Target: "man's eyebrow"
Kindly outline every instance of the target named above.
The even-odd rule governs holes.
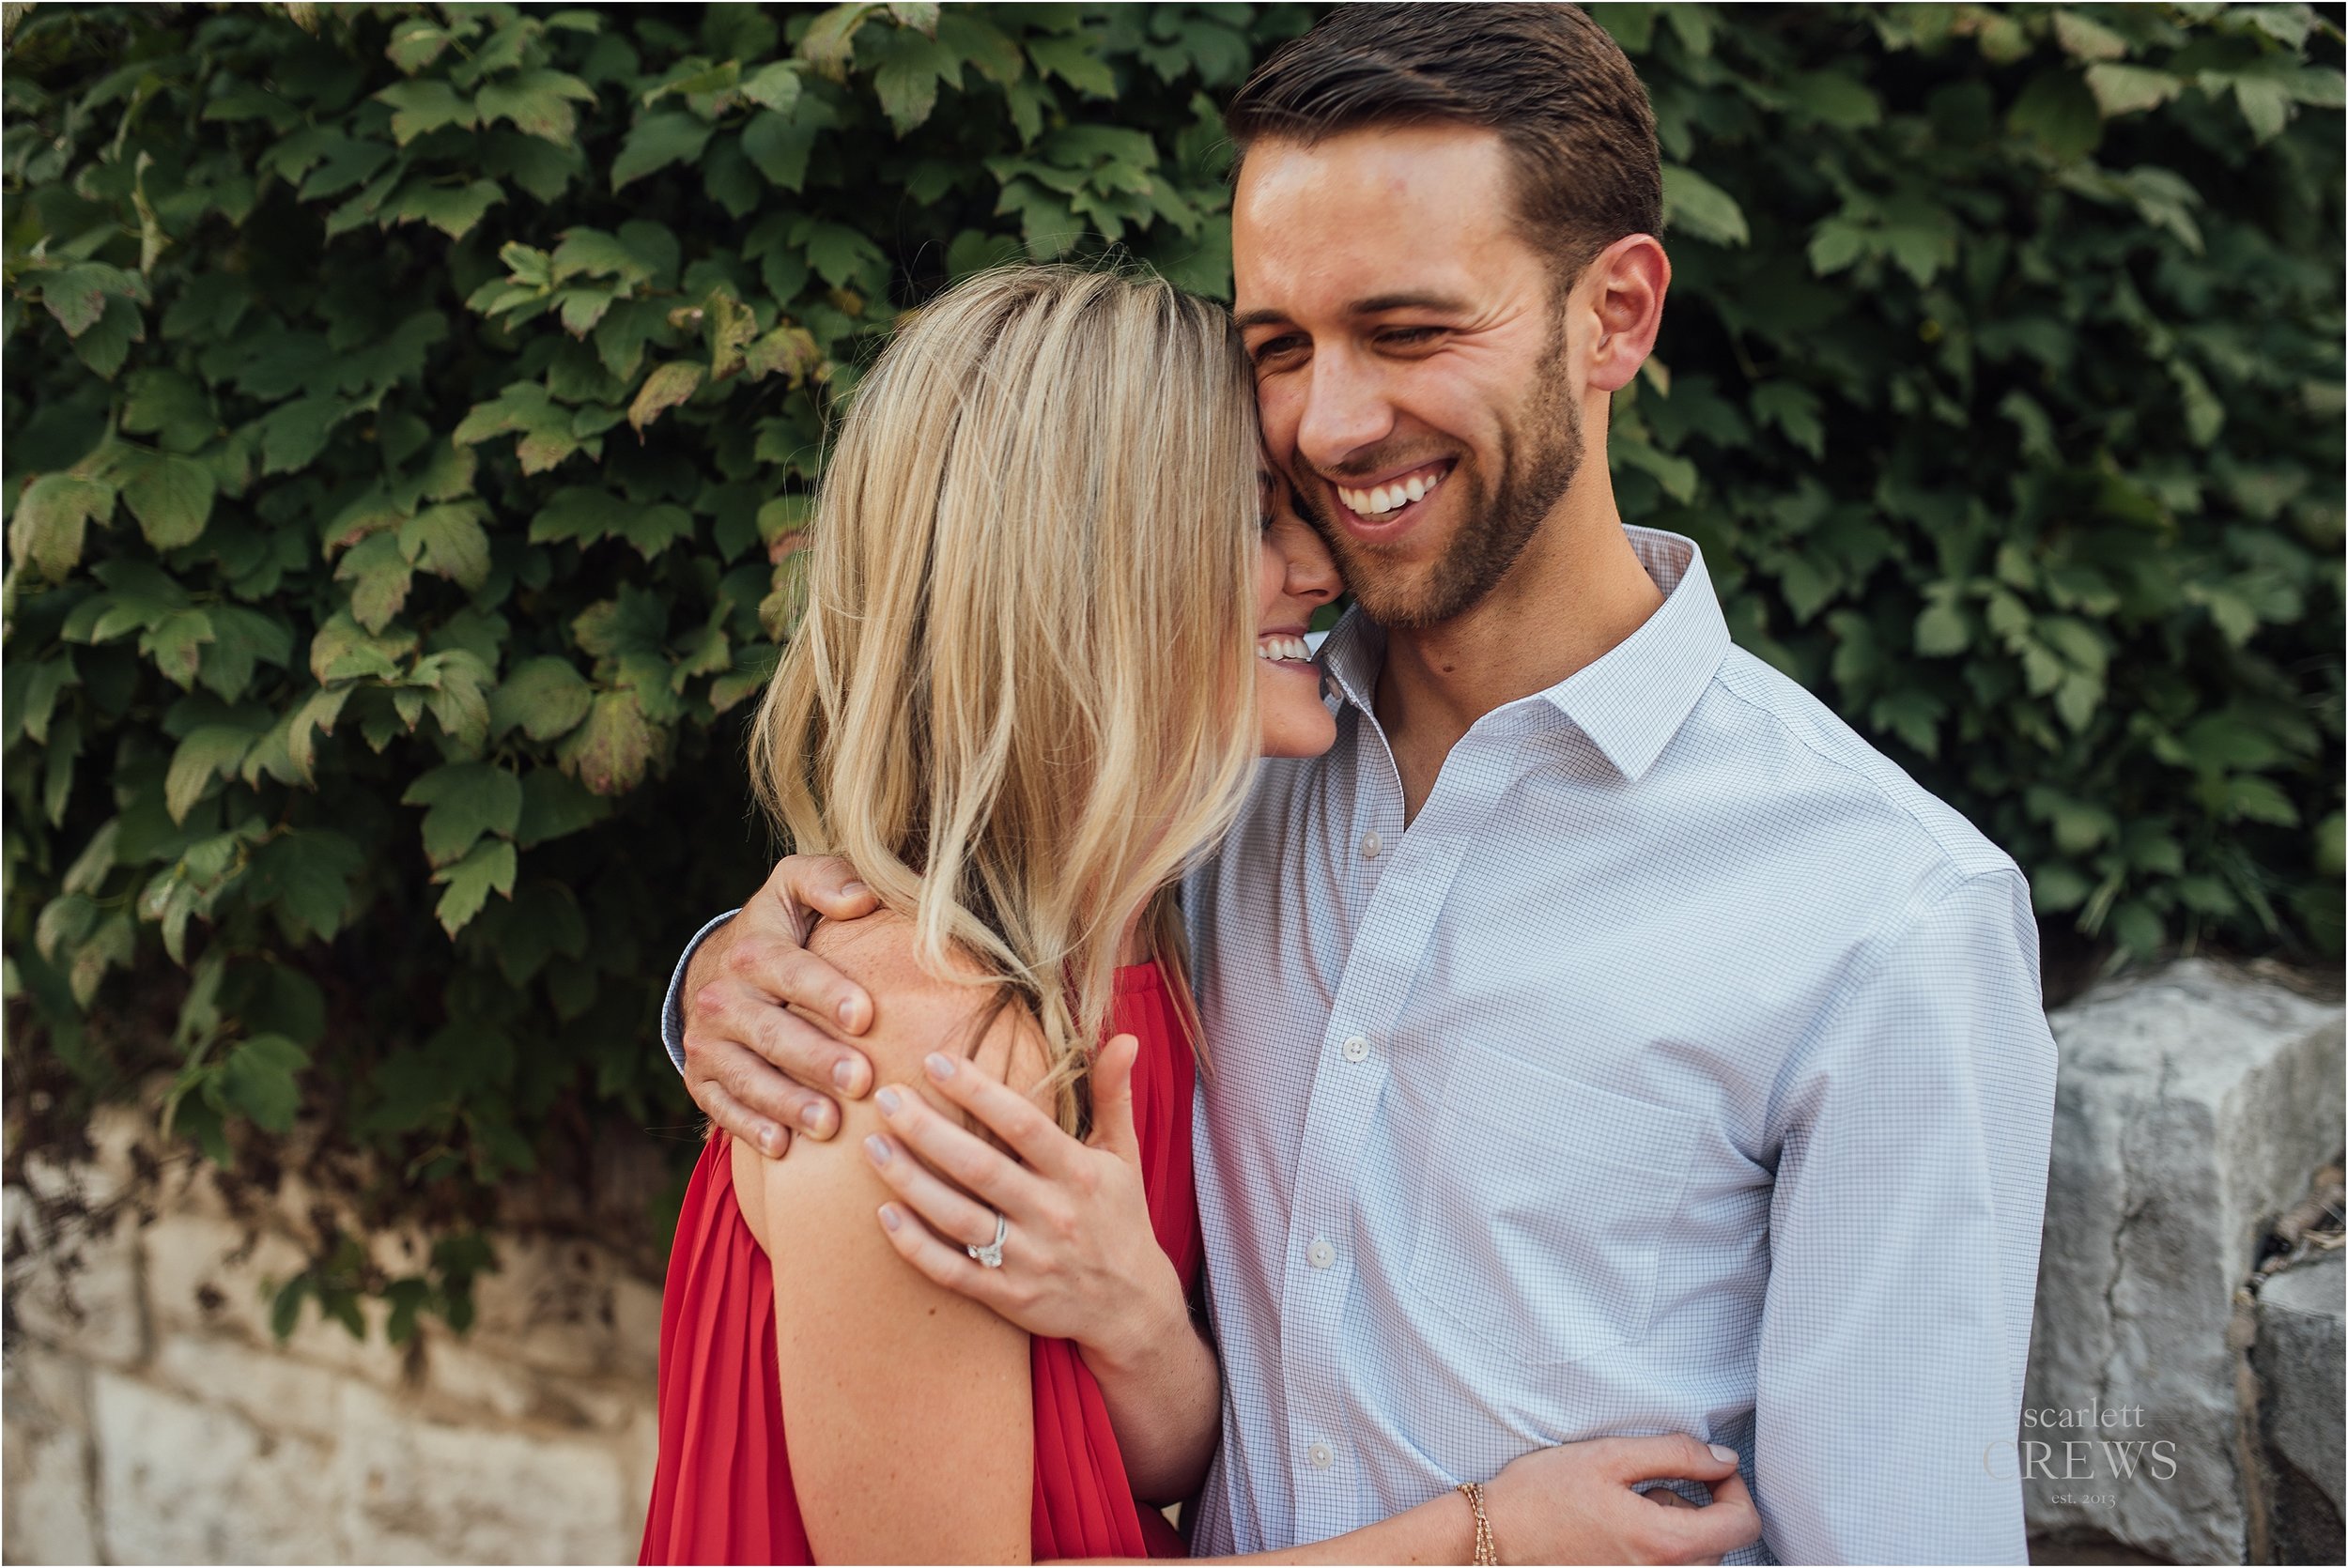
[[[1355,317],[1405,310],[1420,310],[1447,315],[1465,315],[1470,308],[1465,301],[1446,295],[1426,292],[1398,292],[1365,298],[1349,302],[1344,308],[1345,314]],[[1261,326],[1287,324],[1290,318],[1285,312],[1268,307],[1238,314],[1234,319],[1236,327],[1243,331]]]

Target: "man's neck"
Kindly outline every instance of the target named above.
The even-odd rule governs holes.
[[[1373,702],[1400,774],[1406,822],[1414,817],[1431,791],[1449,750],[1485,713],[1558,684],[1630,638],[1664,600],[1624,534],[1604,474],[1602,454],[1596,454],[1599,492],[1584,499],[1569,492],[1506,576],[1484,600],[1458,617],[1432,627],[1391,629]]]

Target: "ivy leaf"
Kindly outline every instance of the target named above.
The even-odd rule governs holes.
[[[202,535],[209,517],[217,485],[210,468],[190,457],[132,449],[122,469],[121,495],[150,545],[160,551],[187,546]]]
[[[924,123],[934,111],[940,85],[960,88],[962,58],[938,40],[907,27],[883,34],[878,44],[874,91],[900,138]]]
[[[466,500],[440,503],[420,512],[400,528],[398,538],[401,556],[423,569],[452,579],[469,592],[480,589],[490,570],[489,541],[479,521],[487,509],[477,500]]]
[[[395,84],[376,93],[376,100],[394,108],[391,128],[395,141],[403,148],[419,136],[449,125],[471,130],[480,123],[473,104],[459,98],[449,83],[435,78]]]
[[[219,1094],[227,1108],[241,1113],[265,1130],[281,1133],[290,1130],[301,1098],[296,1076],[309,1062],[308,1053],[284,1035],[263,1034],[248,1038],[233,1047],[223,1061],[217,1083]]]
[[[226,725],[203,725],[192,730],[177,746],[166,773],[164,790],[165,808],[173,822],[182,822],[216,778],[232,778],[257,737],[253,730]]]
[[[104,263],[82,262],[44,275],[39,273],[41,302],[70,336],[78,339],[107,314],[110,297],[134,301],[145,298],[145,287],[136,274]]]
[[[310,394],[281,405],[256,422],[264,476],[305,468],[316,459],[335,428],[357,410],[339,397],[329,394]]]
[[[40,476],[23,490],[9,524],[9,546],[12,559],[20,564],[29,562],[44,576],[59,580],[72,571],[81,560],[86,523],[104,523],[112,514],[116,493],[112,486],[96,480],[60,473]]]
[[[537,69],[521,71],[507,80],[484,85],[476,97],[475,107],[484,125],[503,118],[526,135],[558,143],[569,143],[577,130],[577,114],[571,104],[576,101],[594,102],[595,91],[574,76],[556,70]]]
[[[412,565],[401,549],[398,536],[389,531],[370,534],[347,552],[334,572],[334,581],[350,583],[349,613],[358,623],[371,633],[380,633],[404,607],[412,584]]]
[[[627,412],[627,422],[639,434],[667,409],[687,402],[699,387],[703,376],[703,366],[692,361],[672,361],[658,367],[649,376],[632,402]]]
[[[424,846],[429,863],[440,868],[468,853],[484,834],[512,838],[518,821],[523,800],[520,779],[512,772],[483,761],[447,762],[418,777],[400,797],[402,805],[428,807],[421,828]]]
[[[492,891],[510,898],[517,867],[517,847],[508,839],[495,838],[476,844],[463,859],[434,873],[432,883],[447,886],[436,908],[437,918],[452,938],[479,914]]]
[[[665,111],[647,114],[637,119],[610,169],[610,189],[615,192],[633,181],[668,165],[698,160],[715,127],[686,111]]]
[[[602,692],[594,698],[587,719],[564,739],[558,751],[558,761],[590,791],[598,795],[624,794],[641,781],[661,745],[662,733],[646,720],[635,690]]]
[[[504,202],[503,189],[493,180],[476,179],[459,187],[439,184],[411,179],[387,205],[385,225],[423,221],[454,239],[460,239],[481,221],[490,208]]]
[[[801,92],[799,69],[793,61],[775,61],[762,67],[742,80],[739,92],[744,99],[767,110],[787,115],[797,102]]]
[[[593,693],[587,682],[566,659],[543,655],[518,664],[489,697],[490,734],[499,736],[518,726],[532,741],[543,743],[556,739],[576,728],[586,717]]]
[[[1115,76],[1097,54],[1095,40],[1083,33],[1057,37],[1031,38],[1026,41],[1027,54],[1041,75],[1057,76],[1080,92],[1095,97],[1112,99],[1116,97]]]
[[[1676,164],[1662,165],[1663,204],[1666,226],[1716,244],[1742,246],[1750,241],[1749,228],[1741,208],[1728,193],[1688,168]]]

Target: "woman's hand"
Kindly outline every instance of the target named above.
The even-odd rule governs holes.
[[[1760,1521],[1733,1450],[1703,1443],[1683,1434],[1656,1437],[1598,1439],[1539,1451],[1513,1461],[1485,1489],[1494,1545],[1505,1562],[1583,1563],[1708,1563],[1760,1538]],[[1708,1485],[1712,1501],[1701,1508],[1662,1488],[1643,1495],[1634,1486],[1660,1480],[1696,1481]]]
[[[1101,1052],[1091,1075],[1095,1129],[1089,1143],[1078,1143],[1027,1098],[940,1053],[926,1058],[933,1089],[972,1115],[1019,1156],[1017,1161],[930,1108],[912,1091],[893,1084],[875,1096],[889,1132],[867,1139],[866,1155],[901,1202],[884,1206],[880,1218],[897,1253],[930,1280],[987,1305],[1033,1335],[1074,1340],[1100,1370],[1136,1364],[1169,1332],[1189,1335],[1188,1310],[1179,1279],[1151,1229],[1133,1118],[1132,1076],[1138,1042],[1130,1035],[1114,1038]],[[984,1267],[965,1250],[996,1240],[997,1213],[1007,1223],[1000,1268]]]

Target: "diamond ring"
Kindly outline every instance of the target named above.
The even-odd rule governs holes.
[[[1003,1266],[1002,1251],[1008,1231],[1008,1222],[1003,1215],[997,1211],[995,1238],[985,1246],[966,1246],[967,1254],[987,1268],[998,1269]]]

